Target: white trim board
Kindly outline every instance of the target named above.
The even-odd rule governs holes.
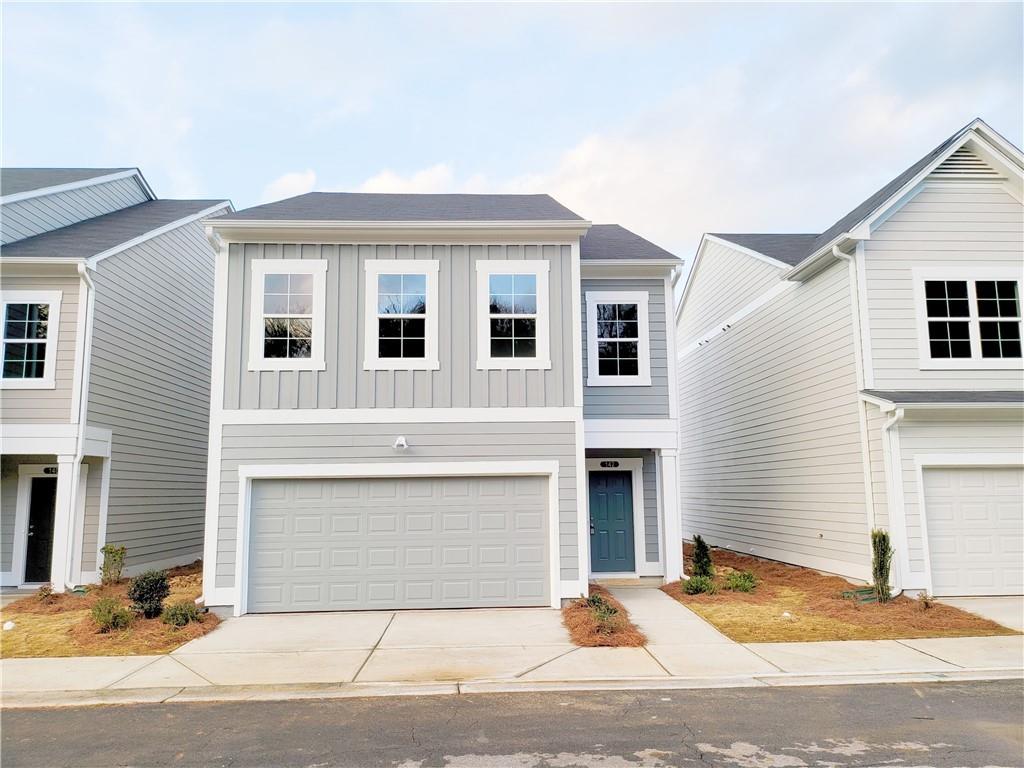
[[[251,495],[251,483],[257,479],[342,478],[471,476],[520,476],[539,475],[548,477],[548,521],[549,595],[551,608],[560,608],[561,562],[559,540],[559,461],[481,461],[477,462],[387,462],[335,464],[273,464],[239,465],[238,470],[238,499],[234,596],[234,616],[246,614]]]
[[[585,418],[583,424],[585,448],[590,449],[676,449],[678,440],[677,436],[678,424],[677,419],[599,419]]]
[[[222,424],[368,424],[514,422],[557,422],[574,421],[581,416],[581,409],[576,407],[485,407],[481,408],[370,408],[348,409],[259,409],[221,410],[216,423]]]
[[[801,284],[797,282],[781,281],[740,309],[728,317],[715,323],[700,334],[697,339],[679,350],[677,358],[677,363],[682,361],[685,357],[706,345],[720,335],[728,331],[733,326],[758,310],[783,293]]]
[[[643,457],[600,457],[586,459],[587,489],[588,499],[590,491],[590,474],[596,472],[622,472],[627,471],[631,473],[634,552],[634,571],[622,573],[594,572],[589,556],[586,564],[590,579],[615,577],[646,576],[660,576],[663,572],[661,561],[650,563],[646,562],[646,536],[643,479]],[[612,467],[601,466],[606,462],[616,462],[618,466]]]

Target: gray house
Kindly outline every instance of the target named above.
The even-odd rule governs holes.
[[[585,593],[589,579],[604,576],[678,578],[680,572],[674,334],[666,308],[679,259],[619,226],[594,226],[546,195],[408,195],[313,193],[217,217],[205,225],[217,253],[204,580],[205,603],[235,613],[420,607],[551,606]]]
[[[896,588],[939,596],[1024,595],[1024,372],[1021,305],[1024,270],[1024,154],[982,121],[975,119],[820,234],[707,234],[702,241],[678,314],[678,375],[681,403],[681,499],[684,535],[700,534],[716,545],[865,580],[871,577],[870,529],[888,529],[895,549],[892,578]]]
[[[138,169],[6,168],[0,172],[0,295],[2,318],[0,404],[0,584],[15,586],[52,582],[55,591],[97,580],[100,549],[106,542],[128,546],[126,573],[191,561],[202,555],[214,257],[203,230],[202,220],[232,210],[228,200],[158,200]]]

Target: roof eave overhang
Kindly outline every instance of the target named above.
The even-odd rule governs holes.
[[[923,403],[919,402],[906,402],[890,400],[861,392],[860,397],[862,401],[878,406],[882,412],[890,412],[901,409],[907,412],[917,411],[982,410],[1024,410],[1024,402],[1018,401],[984,402],[962,402],[952,401]]]
[[[260,242],[285,237],[290,242],[333,242],[384,241],[408,242],[416,240],[435,242],[445,237],[485,241],[500,237],[518,241],[536,239],[570,241],[585,235],[591,225],[589,221],[383,221],[377,222],[355,221],[275,220],[215,220],[207,223],[207,232],[229,242]]]
[[[16,257],[0,256],[0,265],[29,264],[41,265],[76,264],[87,262],[87,258],[51,257]]]

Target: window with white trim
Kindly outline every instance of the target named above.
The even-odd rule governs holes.
[[[439,369],[438,350],[438,282],[439,262],[424,260],[367,260],[365,264],[366,278],[365,347],[364,368],[368,370],[435,370]]]
[[[252,261],[250,352],[249,370],[324,370],[325,303],[327,260],[269,259]]]
[[[547,260],[521,261],[499,261],[478,260],[476,264],[477,280],[477,369],[547,369],[551,367],[550,356],[548,299],[548,279],[550,264]]]
[[[1021,368],[1022,350],[1022,326],[1020,281],[1007,274],[990,273],[971,278],[947,274],[918,275],[919,332],[921,336],[921,364],[928,368]]]
[[[0,354],[2,361],[2,375],[0,379],[0,387],[8,389],[39,389],[55,387],[56,351],[61,291],[5,291],[0,294],[2,305],[2,336]]]
[[[650,348],[648,314],[649,293],[632,291],[587,291],[586,295],[587,319],[588,386],[650,386]]]

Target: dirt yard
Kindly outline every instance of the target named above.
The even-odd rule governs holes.
[[[901,596],[886,604],[861,604],[842,596],[842,592],[858,588],[841,577],[825,575],[813,570],[741,555],[726,550],[712,549],[718,591],[714,594],[686,595],[680,581],[661,587],[665,592],[700,615],[733,640],[740,642],[765,642],[902,639],[910,638],[1009,635],[1017,633],[993,622],[949,606],[935,603],[925,610],[921,601]],[[725,576],[732,570],[750,571],[757,577],[757,587],[750,594],[725,590]],[[691,545],[684,548],[687,573],[692,573]]]
[[[190,640],[208,633],[219,623],[219,619],[211,613],[203,614],[201,623],[192,623],[180,628],[165,624],[160,618],[150,619],[136,618],[127,630],[99,633],[90,613],[92,607],[101,597],[115,597],[127,606],[131,602],[127,599],[128,579],[105,587],[93,586],[83,595],[68,593],[53,596],[45,601],[34,595],[18,600],[2,609],[2,622],[13,621],[16,627],[0,632],[0,658],[27,657],[141,655],[166,653]],[[201,561],[190,565],[168,570],[171,593],[164,603],[165,607],[182,600],[195,600],[202,593],[202,572]]]
[[[645,645],[647,640],[644,634],[632,623],[624,606],[606,589],[596,584],[590,584],[589,589],[591,601],[598,595],[604,605],[612,610],[604,610],[585,599],[576,600],[562,609],[563,622],[575,644],[584,647],[640,647]]]

